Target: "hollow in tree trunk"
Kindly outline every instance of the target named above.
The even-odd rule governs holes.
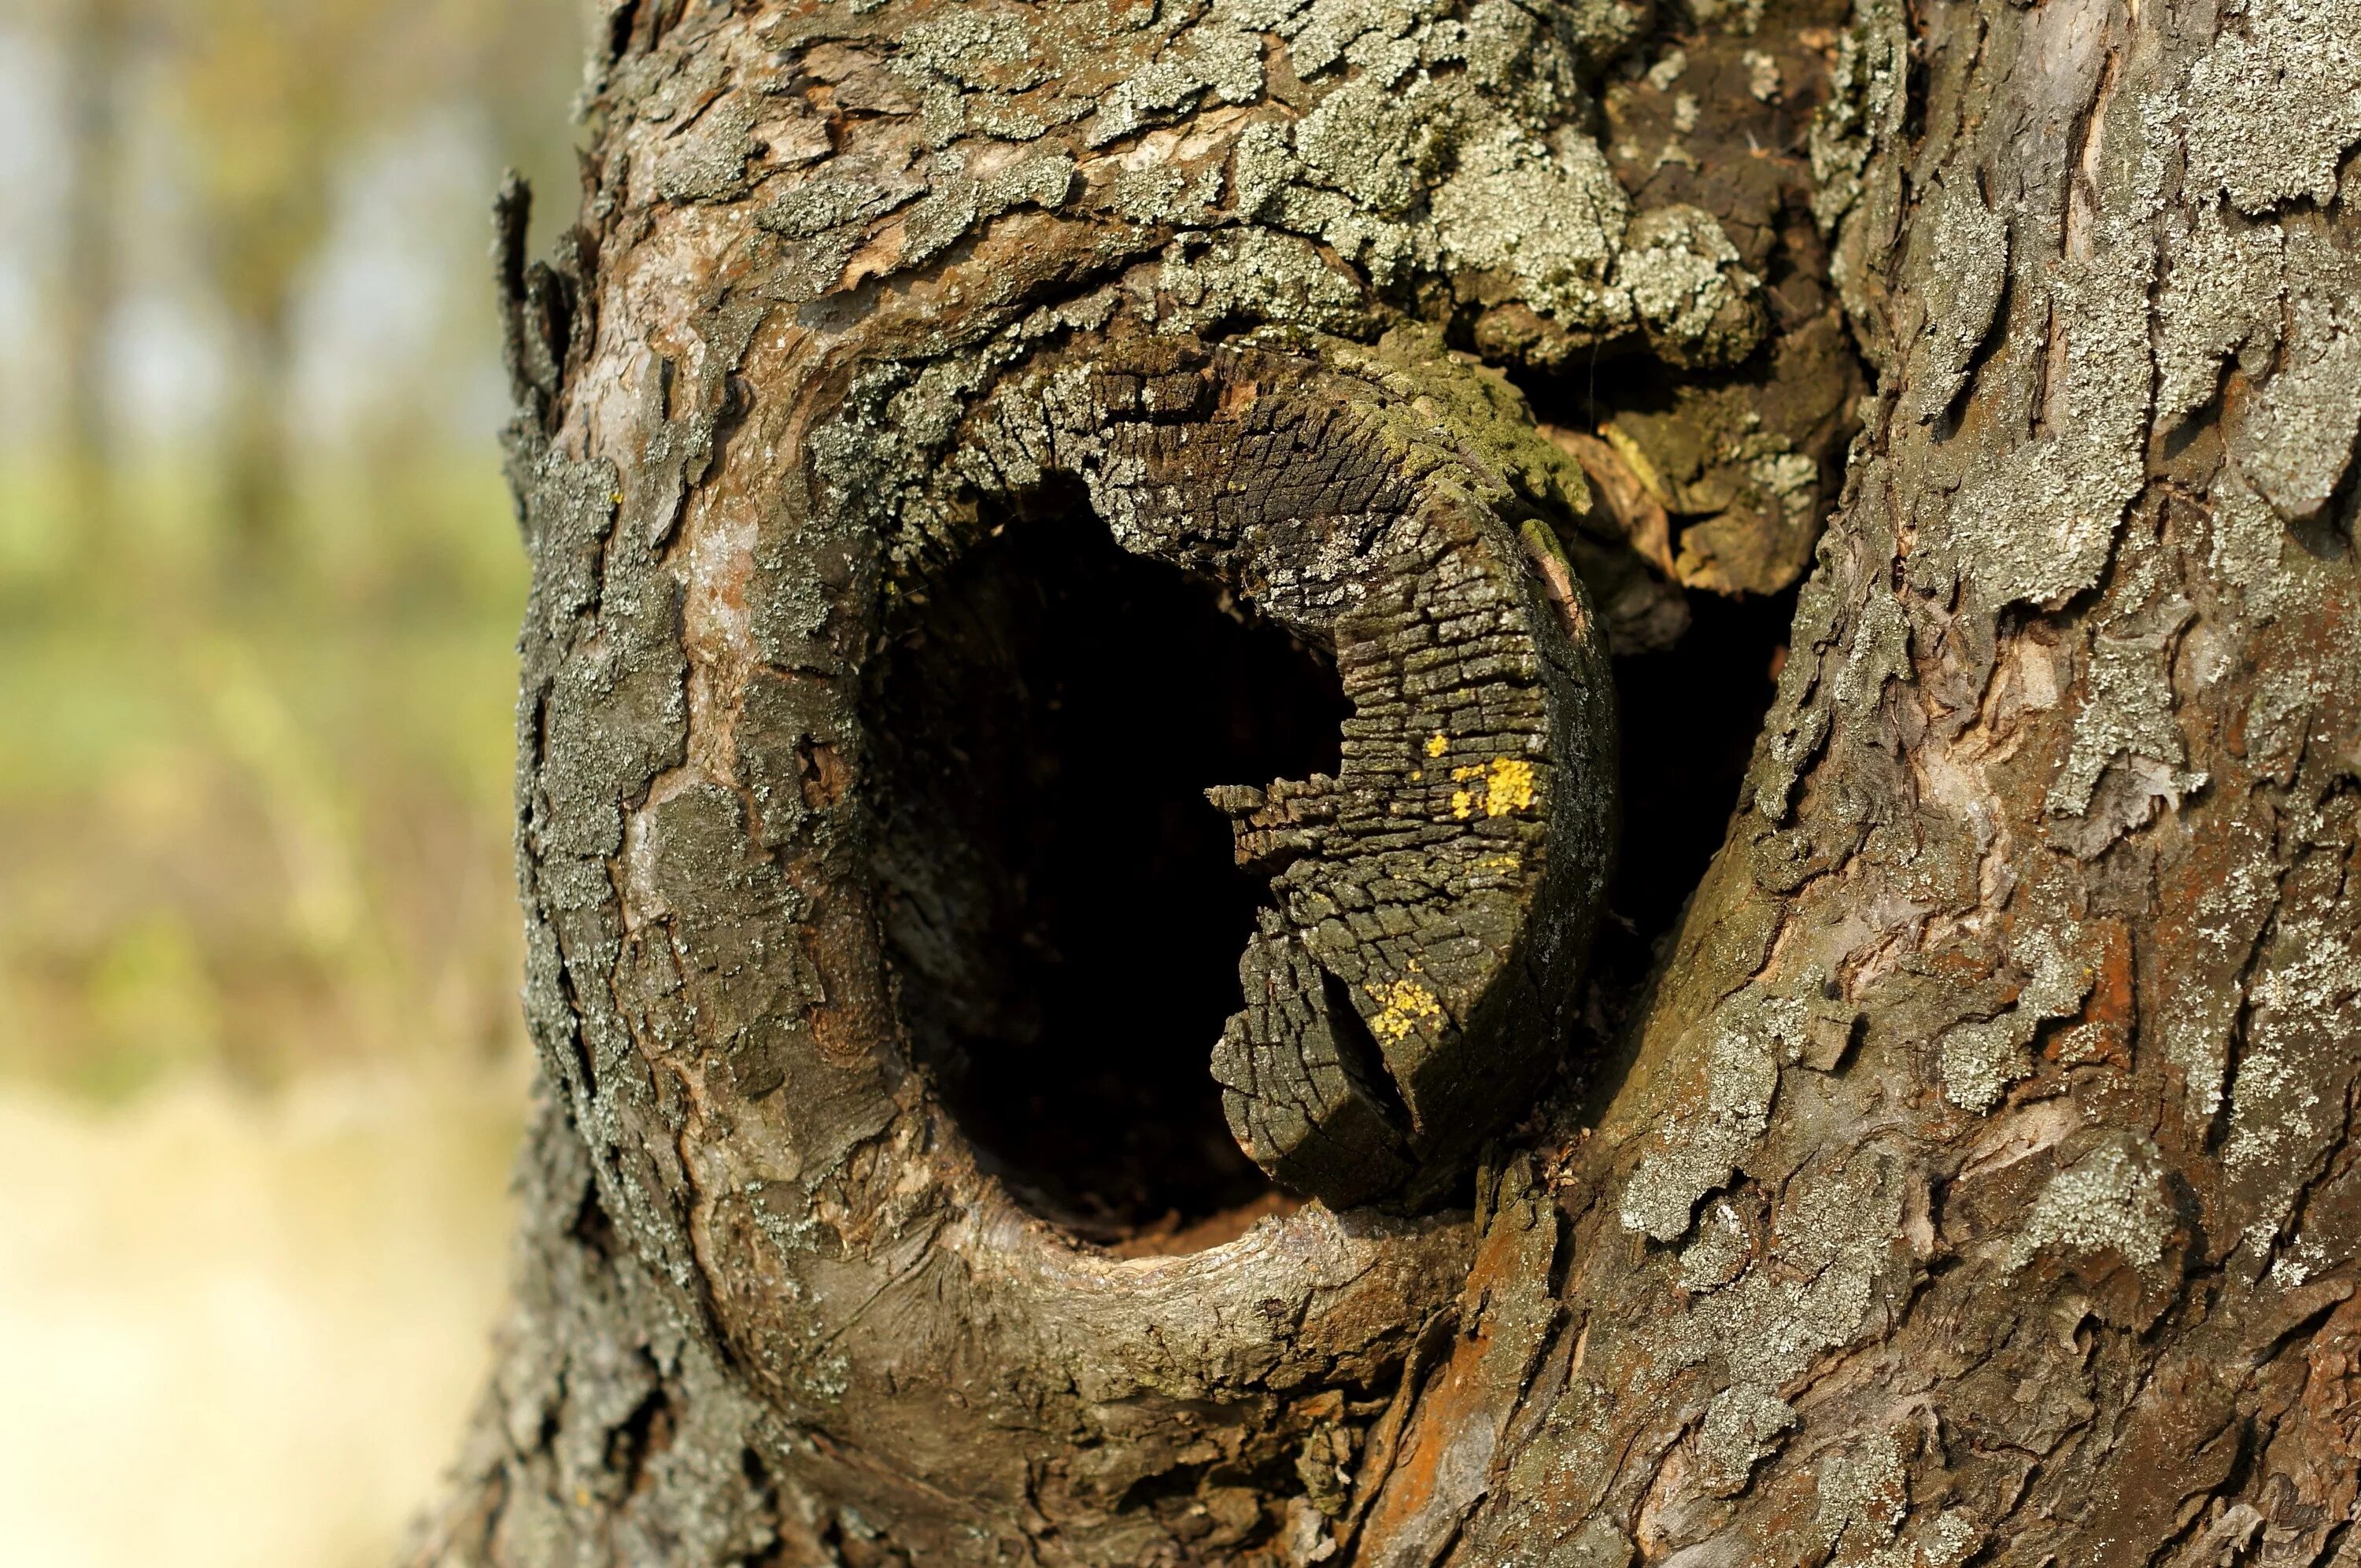
[[[598,49],[584,214],[547,264],[523,264],[522,192],[503,197],[517,491],[535,571],[520,713],[520,857],[544,1093],[525,1160],[518,1300],[462,1464],[415,1553],[430,1563],[1807,1564],[2351,1563],[2361,1551],[2361,1169],[2350,1129],[2361,1051],[2354,447],[2361,415],[2361,41],[2354,3],[1712,5],[1256,0],[884,5],[618,5]]]

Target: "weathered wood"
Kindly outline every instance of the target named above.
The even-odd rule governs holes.
[[[1034,490],[1059,476],[1080,480],[1125,548],[1234,588],[1265,615],[1334,652],[1349,705],[1339,774],[1223,790],[1245,863],[1274,869],[1274,904],[1243,960],[1248,998],[1213,1055],[1231,1126],[1250,1155],[1288,1186],[1343,1207],[1408,1191],[1422,1207],[1453,1191],[1481,1140],[1525,1113],[1566,1036],[1562,1019],[1603,887],[1610,839],[1611,694],[1599,628],[1555,538],[1585,498],[1579,470],[1519,421],[1514,392],[1407,333],[1369,352],[1338,340],[1297,351],[1207,346],[1190,336],[1106,342],[1030,368],[984,402],[953,466],[981,497]]]

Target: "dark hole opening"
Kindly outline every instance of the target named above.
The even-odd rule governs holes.
[[[1793,589],[1770,598],[1730,598],[1702,592],[1690,593],[1691,628],[1674,647],[1662,652],[1629,655],[1615,662],[1622,728],[1620,759],[1623,850],[1609,895],[1609,906],[1651,936],[1669,932],[1726,835],[1763,719],[1775,695],[1775,671],[1794,615],[1795,593]]]
[[[1125,552],[1077,496],[1008,517],[908,605],[872,703],[882,812],[876,850],[888,944],[913,1053],[982,1157],[1026,1206],[1092,1240],[1182,1251],[1284,1201],[1230,1138],[1208,1063],[1224,1017],[1241,1004],[1235,965],[1268,886],[1234,865],[1228,821],[1202,797],[1205,787],[1335,772],[1346,705],[1329,659],[1197,579]]]
[[[1675,646],[1662,652],[1624,655],[1615,661],[1620,732],[1619,784],[1621,816],[1618,859],[1590,964],[1590,1006],[1586,1010],[1595,1048],[1584,1058],[1597,1069],[1611,1061],[1652,970],[1729,829],[1761,727],[1775,695],[1775,674],[1795,615],[1795,589],[1767,598],[1729,598],[1701,591],[1688,594],[1692,625]]]
[[[1792,587],[1774,595],[1730,598],[1699,589],[1686,593],[1690,626],[1670,649],[1616,656],[1620,828],[1607,904],[1588,959],[1580,1039],[1567,1056],[1577,1094],[1594,1101],[1613,1089],[1635,1044],[1629,1032],[1648,984],[1708,867],[1726,839],[1762,725],[1775,696],[1776,672],[1790,633],[1799,589]],[[1695,378],[1670,367],[1626,356],[1587,362],[1557,376],[1537,376],[1519,381],[1542,420],[1589,431],[1620,410],[1661,413],[1678,407],[1680,388]],[[1697,518],[1673,518],[1675,536]]]

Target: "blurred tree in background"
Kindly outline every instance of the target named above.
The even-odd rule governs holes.
[[[578,0],[0,0],[0,1072],[119,1098],[181,1064],[205,1063],[261,1084],[317,1062],[389,1052],[497,1055],[513,1035],[514,920],[506,876],[509,664],[522,568],[493,450],[504,402],[490,319],[486,210],[501,166],[515,163],[557,192],[572,187],[566,111],[580,60]]]
[[[15,1420],[0,1442],[0,1560],[63,1567],[370,1564],[387,1561],[478,1379],[505,1258],[503,1192],[524,1097],[509,798],[522,555],[498,467],[497,427],[507,417],[489,264],[489,202],[504,164],[524,169],[563,222],[575,183],[568,112],[582,60],[577,0],[0,0],[0,1346]],[[148,1475],[137,1508],[119,1504],[122,1474]]]

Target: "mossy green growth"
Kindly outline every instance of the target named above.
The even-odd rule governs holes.
[[[1587,513],[1593,502],[1587,482],[1577,462],[1541,433],[1524,395],[1506,377],[1470,356],[1445,348],[1440,332],[1425,324],[1407,324],[1387,331],[1373,348],[1356,345],[1332,345],[1338,364],[1385,381],[1405,400],[1382,414],[1389,440],[1398,440],[1405,455],[1420,445],[1440,444],[1477,458],[1480,466],[1505,475],[1527,503],[1555,519]]]

